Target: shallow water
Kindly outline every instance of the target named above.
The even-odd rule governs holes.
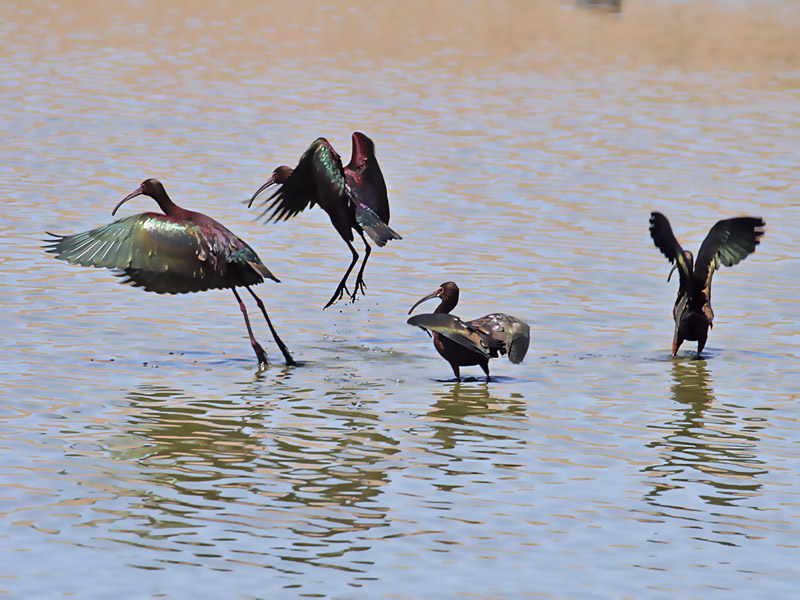
[[[21,2],[0,7],[0,109],[5,137],[0,152],[2,314],[0,436],[0,591],[16,598],[77,597],[261,598],[636,597],[788,597],[797,589],[800,398],[797,259],[800,110],[800,14],[786,2],[629,2],[620,16],[577,10],[568,3],[461,4],[458,11],[427,3],[264,6],[255,2],[201,5],[144,1],[114,7],[97,2]],[[109,222],[112,207],[147,177],[159,177],[177,203],[218,218],[255,248],[282,283],[257,287],[279,332],[303,367],[287,368],[248,297],[256,333],[275,364],[258,370],[234,297],[226,291],[163,298],[121,286],[109,272],[62,264],[40,249],[44,232],[73,233]],[[263,225],[243,204],[277,164],[293,163],[313,139],[324,134],[346,159],[353,129],[371,135],[389,188],[393,228],[405,238],[375,250],[366,269],[367,297],[321,311],[348,263],[348,250],[318,208],[278,225]],[[664,281],[670,267],[647,235],[650,210],[665,212],[684,247],[695,250],[716,219],[745,213],[764,217],[768,230],[754,256],[714,276],[715,323],[703,361],[687,341],[676,359],[669,357],[675,284]],[[463,290],[456,314],[469,319],[500,309],[530,322],[534,338],[523,365],[494,360],[490,384],[474,366],[458,384],[423,332],[405,324],[410,305],[451,278]],[[142,197],[125,205],[123,215],[157,208]]]

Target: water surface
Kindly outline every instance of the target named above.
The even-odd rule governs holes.
[[[0,7],[0,110],[5,138],[0,150],[2,312],[0,434],[0,590],[12,597],[185,597],[477,598],[789,597],[797,588],[799,395],[798,168],[800,161],[800,15],[788,2],[629,2],[620,16],[577,10],[568,3],[348,4],[160,4],[147,0],[110,6],[99,2],[21,2]],[[303,367],[287,368],[250,301],[256,334],[275,363],[258,370],[235,300],[229,291],[162,297],[121,286],[109,272],[62,264],[40,249],[45,230],[68,234],[110,222],[112,207],[146,177],[159,177],[177,203],[217,218],[250,243],[281,281],[257,287],[281,335]],[[346,158],[353,129],[372,136],[389,187],[393,227],[405,238],[374,251],[366,271],[367,297],[321,310],[347,265],[349,253],[320,209],[309,210],[287,223],[264,225],[243,204],[278,164],[293,163],[314,138],[323,134]],[[716,219],[743,214],[763,216],[768,230],[754,256],[714,277],[715,322],[704,359],[695,361],[691,342],[670,358],[675,283],[647,231],[650,210],[665,212],[684,247],[695,250]],[[423,332],[405,324],[408,307],[448,279],[463,290],[456,314],[469,319],[500,309],[530,322],[534,338],[523,365],[493,360],[490,384],[472,367],[458,384]],[[123,214],[157,209],[148,198],[126,203]]]

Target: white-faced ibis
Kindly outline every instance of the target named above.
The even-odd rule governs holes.
[[[435,298],[440,298],[440,303],[433,313],[417,315],[408,319],[407,323],[419,327],[432,334],[434,346],[439,353],[451,366],[457,380],[460,380],[460,366],[480,365],[489,380],[489,359],[507,354],[510,361],[516,364],[521,363],[528,349],[529,343],[529,326],[524,322],[512,316],[500,313],[494,313],[466,322],[449,313],[457,305],[459,297],[459,288],[453,281],[442,283],[433,293],[422,298],[411,307],[409,314],[422,302]]]
[[[149,196],[156,201],[164,214],[148,212],[129,216],[114,222],[83,233],[65,236],[49,234],[56,239],[48,241],[47,251],[72,264],[118,270],[124,282],[149,292],[175,294],[225,288],[230,288],[237,299],[245,321],[252,346],[260,363],[268,364],[267,355],[253,335],[246,309],[235,287],[245,287],[255,299],[288,365],[296,364],[275,330],[260,299],[249,286],[261,283],[266,278],[279,281],[265,266],[251,247],[217,221],[203,214],[181,208],[170,199],[161,183],[155,179],[148,179],[113,208],[112,215],[127,201],[139,195]]]
[[[699,357],[706,343],[709,328],[713,327],[714,314],[710,305],[712,275],[722,265],[730,267],[737,264],[753,252],[760,241],[765,223],[761,218],[739,217],[718,221],[710,230],[700,247],[696,263],[691,252],[683,250],[674,235],[666,217],[658,212],[652,212],[650,219],[650,232],[656,246],[674,265],[668,276],[668,282],[677,268],[680,278],[678,294],[673,310],[675,326],[672,350],[673,357],[684,340],[697,341],[697,356]]]
[[[325,138],[316,139],[302,156],[294,169],[286,165],[277,167],[268,181],[261,186],[250,199],[248,207],[262,191],[275,184],[282,186],[263,203],[268,205],[262,214],[269,221],[287,220],[317,203],[328,215],[333,225],[352,253],[352,261],[325,309],[349,292],[346,286],[347,280],[359,257],[352,244],[354,229],[365,243],[365,256],[357,276],[351,299],[355,302],[359,289],[363,294],[366,288],[363,278],[364,269],[372,250],[364,235],[364,231],[381,248],[389,239],[403,239],[388,226],[390,215],[386,185],[376,158],[372,140],[361,132],[353,132],[352,137],[352,156],[349,164],[343,168],[341,158]]]

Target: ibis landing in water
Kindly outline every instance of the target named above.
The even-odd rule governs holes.
[[[206,215],[181,208],[170,199],[161,183],[155,179],[148,179],[116,205],[112,215],[127,201],[139,195],[149,196],[157,202],[164,214],[149,212],[133,215],[83,233],[64,236],[50,234],[54,239],[48,240],[47,251],[72,264],[118,270],[124,281],[149,292],[175,294],[225,288],[230,288],[238,301],[254,351],[260,363],[268,364],[267,355],[253,335],[246,309],[235,287],[245,287],[256,301],[288,366],[296,363],[273,327],[262,302],[249,286],[261,283],[266,278],[279,281],[262,262],[250,246],[218,222]]]
[[[294,169],[286,165],[277,167],[268,181],[261,186],[250,199],[248,207],[262,191],[275,184],[281,186],[265,201],[266,207],[262,214],[269,221],[285,220],[317,204],[327,213],[334,227],[351,250],[352,261],[325,308],[342,298],[346,292],[354,302],[360,290],[363,294],[366,287],[363,278],[364,269],[372,249],[365,238],[364,231],[380,248],[392,239],[403,239],[388,226],[390,215],[386,185],[376,158],[372,140],[361,132],[353,132],[352,137],[352,156],[349,164],[343,168],[341,158],[325,138],[319,138],[307,149]],[[354,229],[365,243],[365,256],[357,276],[352,295],[346,287],[347,280],[360,256],[352,245]]]

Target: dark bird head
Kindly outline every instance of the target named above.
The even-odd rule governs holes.
[[[409,311],[408,315],[420,304],[425,301],[435,298],[441,298],[441,303],[434,312],[437,313],[448,313],[457,305],[459,297],[459,288],[454,282],[450,281],[442,284],[432,293],[422,298],[413,305]]]
[[[375,153],[375,149],[373,141],[367,136],[359,131],[352,134],[352,150],[351,159],[348,168],[355,170],[362,168]]]
[[[293,172],[293,168],[286,165],[283,165],[276,168],[269,179],[255,192],[249,201],[248,206],[249,208],[257,196],[263,191],[269,187],[276,184],[283,184],[286,182]]]
[[[691,251],[683,251],[684,258],[688,268],[689,273],[693,273],[693,255]],[[669,282],[673,273],[678,267],[678,262],[676,261],[669,273],[667,281]]]
[[[150,178],[143,181],[139,187],[135,191],[128,195],[119,202],[112,211],[112,217],[122,205],[129,200],[137,196],[142,195],[149,196],[155,200],[167,215],[169,208],[173,204],[169,198],[163,186],[158,179]]]

